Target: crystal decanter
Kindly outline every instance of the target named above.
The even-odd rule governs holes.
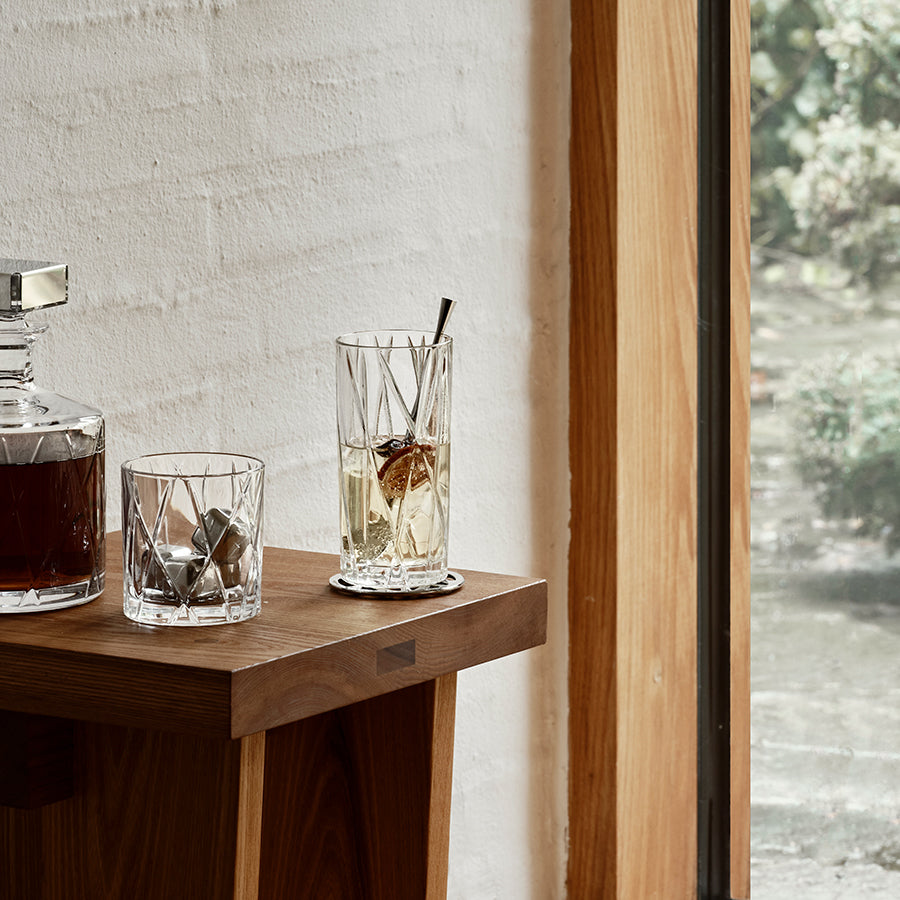
[[[104,420],[99,411],[35,386],[32,373],[32,346],[48,326],[28,323],[26,313],[67,302],[67,266],[0,258],[0,613],[17,613],[57,609],[89,602],[103,591],[105,568]]]

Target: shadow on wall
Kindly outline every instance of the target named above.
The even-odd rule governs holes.
[[[529,273],[532,332],[530,373],[532,471],[531,484],[533,519],[530,532],[533,573],[549,581],[548,642],[530,654],[530,817],[529,830],[532,896],[538,898],[564,896],[566,871],[567,773],[567,583],[569,499],[568,443],[568,335],[569,279],[568,240],[569,207],[568,156],[570,86],[569,75],[569,5],[532,2],[532,32],[530,80],[531,116],[530,141],[531,236]]]

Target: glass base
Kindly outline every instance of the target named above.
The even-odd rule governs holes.
[[[66,585],[61,585],[40,589],[18,590],[0,590],[0,614],[7,614],[37,612],[56,610],[84,604],[93,600],[102,593],[105,581],[105,573],[101,573],[93,578]]]
[[[446,564],[424,562],[394,566],[380,565],[369,562],[353,562],[349,554],[345,552],[341,554],[341,577],[351,584],[376,591],[417,591],[440,583],[446,579],[448,572]]]
[[[140,596],[125,589],[123,611],[126,617],[141,624],[172,626],[202,626],[237,623],[259,616],[261,605],[261,597],[258,591],[251,595],[238,590],[229,590],[224,597],[186,603],[168,598],[160,591],[146,588]]]

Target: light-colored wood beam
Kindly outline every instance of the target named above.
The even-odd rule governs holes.
[[[570,410],[571,522],[570,579],[570,897],[693,899],[696,889],[696,684],[697,498],[696,493],[697,139],[697,12],[695,0],[658,4],[643,0],[572,0],[571,274]]]

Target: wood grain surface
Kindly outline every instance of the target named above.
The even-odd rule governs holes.
[[[263,827],[266,738],[265,731],[240,739],[239,790],[236,829],[236,846],[234,858],[234,900],[257,900],[259,883],[261,846]]]
[[[697,295],[697,7],[693,0],[657,4],[646,0],[572,0],[572,35],[570,443],[572,521],[570,555],[570,896],[626,900],[660,897],[688,900],[696,894],[696,736],[697,522],[696,472]]]
[[[239,823],[248,826],[247,812],[242,813],[242,799],[254,782],[262,784],[262,755],[248,759],[248,745],[259,741],[257,736],[234,741],[84,722],[75,724],[76,791],[71,798],[33,811],[0,807],[0,847],[4,868],[0,883],[0,899],[11,900],[159,900],[164,897],[203,900],[255,900],[247,878],[237,879],[255,860],[240,860],[237,853],[255,850],[239,843]]]
[[[450,827],[456,698],[456,673],[437,679],[429,689],[427,713],[431,722],[430,747],[430,781],[428,797],[428,817],[427,864],[425,900],[445,900],[448,887]]]
[[[617,576],[617,377],[617,137],[617,3],[572,0],[572,132],[570,142],[571,217],[570,240],[570,445],[571,501],[569,569],[569,832],[568,883],[570,897],[617,898],[617,715],[619,699],[616,680]]]
[[[0,626],[0,709],[221,737],[242,737],[535,646],[546,640],[546,583],[536,579],[463,571],[467,583],[455,594],[420,600],[368,600],[337,594],[326,583],[339,567],[335,556],[274,548],[264,550],[262,615],[241,624],[194,628],[141,626],[126,619],[122,612],[120,535],[109,536],[107,586],[102,596],[86,606],[46,613],[2,616]]]
[[[446,895],[450,777],[454,717],[455,673],[441,678],[277,728],[267,735],[265,814],[259,897],[263,900],[339,900],[442,900]]]

